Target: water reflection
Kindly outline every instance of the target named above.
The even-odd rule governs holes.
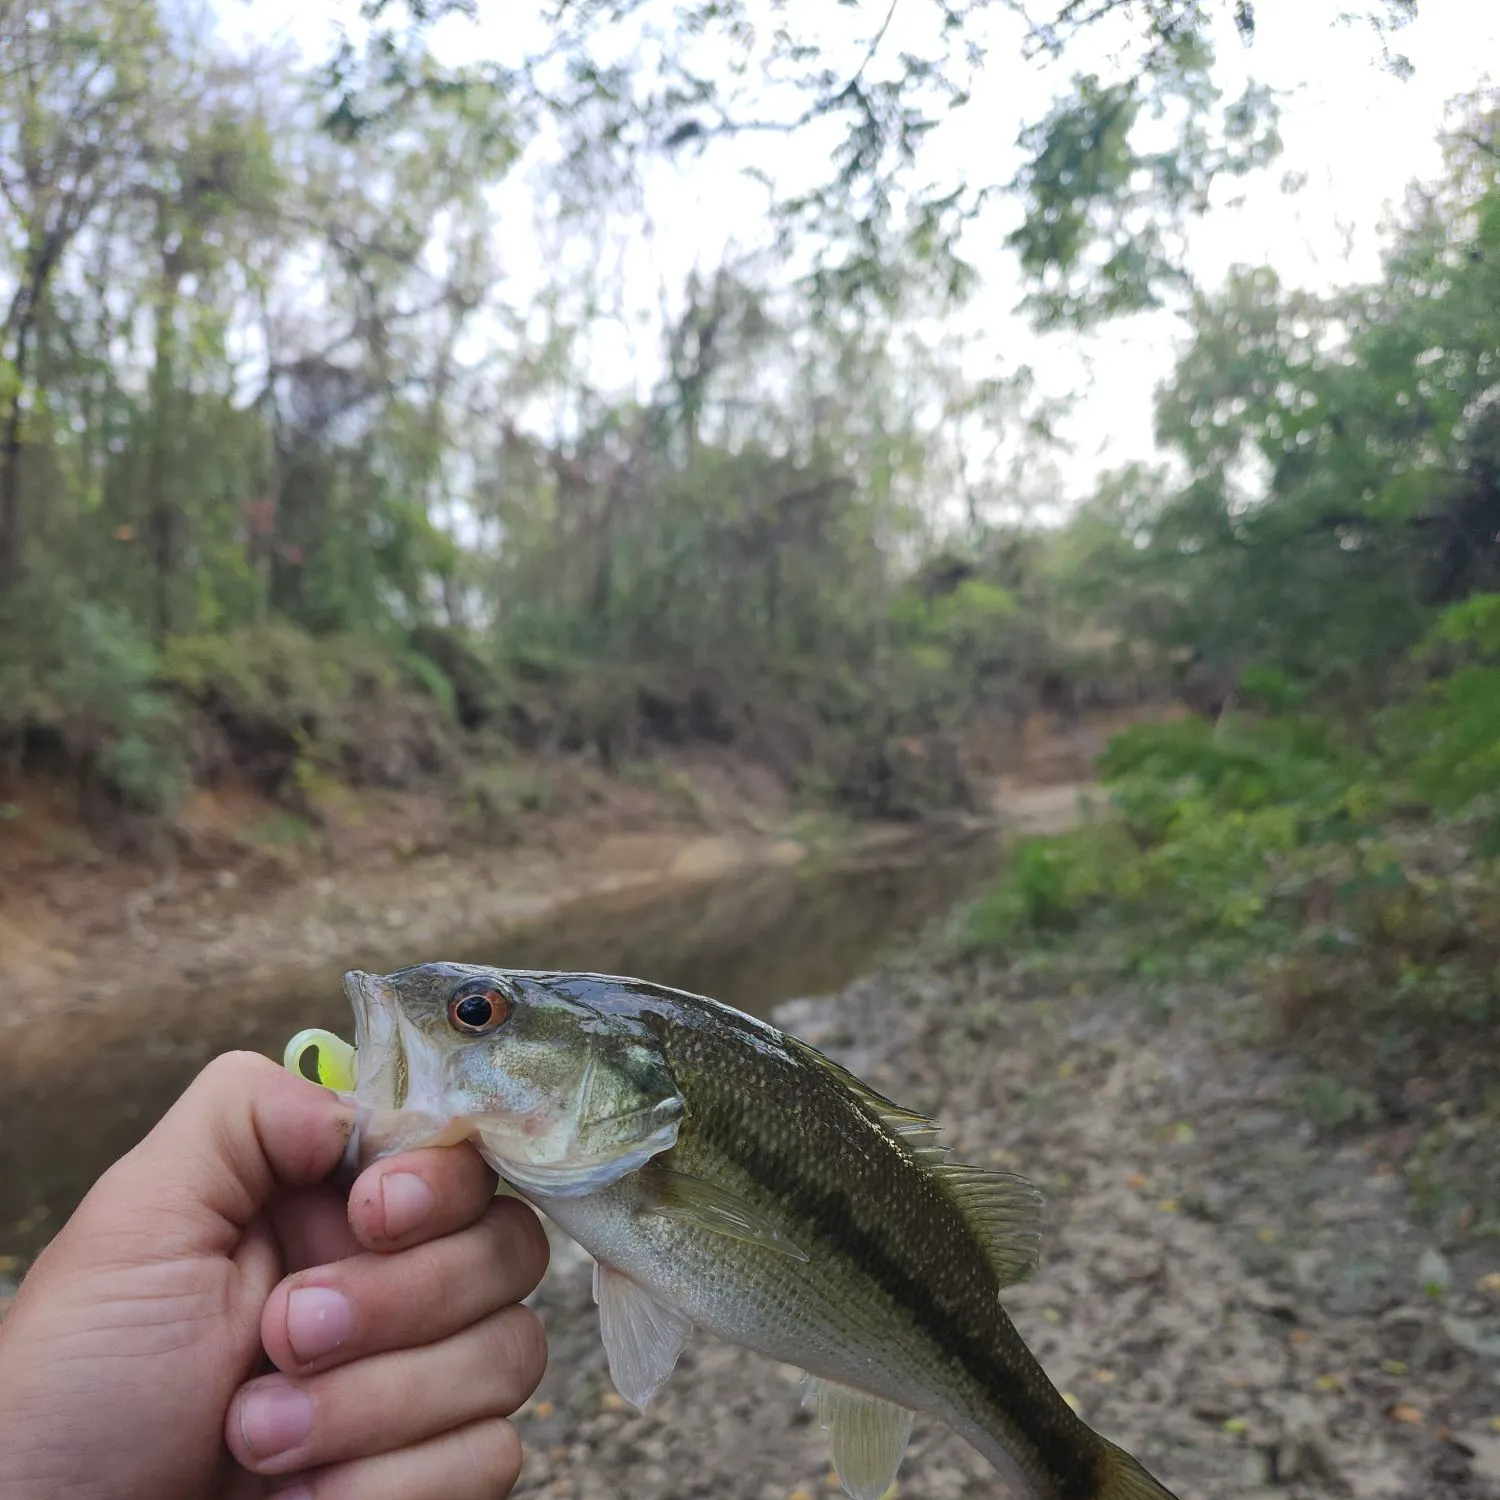
[[[633,974],[712,996],[743,1009],[763,1012],[789,997],[834,991],[868,969],[892,942],[940,915],[997,865],[1000,848],[993,834],[919,840],[845,865],[763,869],[664,894],[641,890],[578,902],[535,922],[479,933],[459,933],[438,953],[413,955],[413,960],[442,957],[528,968],[566,968]],[[255,998],[254,1006],[216,1005],[196,1016],[186,1011],[170,1034],[148,1031],[91,1055],[84,1026],[68,1078],[25,1079],[11,1075],[0,1057],[0,1252],[30,1256],[52,1235],[99,1172],[139,1139],[209,1057],[232,1047],[248,1047],[278,1057],[290,1034],[316,1024],[349,1034],[347,1005],[333,976],[325,989]]]

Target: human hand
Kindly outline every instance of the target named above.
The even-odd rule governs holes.
[[[547,1243],[536,1215],[515,1199],[492,1200],[495,1178],[469,1147],[418,1150],[372,1164],[345,1196],[330,1184],[352,1128],[352,1114],[334,1095],[251,1053],[212,1061],[145,1140],[106,1172],[32,1268],[0,1330],[0,1500],[254,1500],[273,1491],[284,1500],[487,1500],[508,1495],[520,1467],[520,1444],[507,1416],[533,1391],[545,1366],[545,1338],[534,1314],[517,1304],[541,1280]]]

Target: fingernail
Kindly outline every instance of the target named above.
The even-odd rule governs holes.
[[[401,1238],[417,1227],[429,1214],[433,1206],[433,1194],[422,1178],[410,1173],[398,1172],[383,1177],[381,1187],[386,1236],[391,1239]]]
[[[306,1441],[312,1429],[313,1409],[311,1398],[300,1388],[285,1384],[269,1384],[251,1390],[241,1398],[239,1413],[241,1436],[252,1456],[260,1460],[269,1459],[293,1449]]]
[[[352,1331],[352,1312],[347,1299],[339,1292],[330,1288],[313,1286],[294,1289],[289,1295],[286,1313],[286,1332],[293,1351],[299,1361],[308,1362],[327,1354],[344,1343]]]

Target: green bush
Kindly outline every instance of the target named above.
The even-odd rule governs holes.
[[[170,688],[220,727],[233,755],[243,754],[255,780],[274,796],[291,786],[306,791],[331,776],[357,784],[405,785],[419,772],[437,770],[447,759],[446,739],[453,716],[452,686],[434,664],[408,648],[391,646],[379,639],[349,636],[313,637],[287,625],[268,625],[221,635],[175,638],[163,653],[162,676]]]
[[[160,689],[157,657],[125,616],[88,601],[60,600],[35,587],[13,601],[0,625],[0,732],[56,734],[65,756],[85,783],[95,783],[125,806],[146,811],[165,811],[182,795],[188,774],[174,740],[179,718],[174,704]]]

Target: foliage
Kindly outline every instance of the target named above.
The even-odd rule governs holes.
[[[312,637],[287,625],[267,625],[220,636],[176,637],[168,644],[160,664],[163,683],[219,730],[225,740],[227,764],[212,756],[197,770],[211,776],[233,766],[270,794],[309,793],[325,773],[359,784],[403,784],[417,775],[441,770],[453,758],[447,730],[453,710],[452,687],[428,659],[357,636]]]
[[[1088,923],[1109,935],[1124,966],[1147,975],[1224,973],[1245,965],[1257,971],[1285,1017],[1298,1021],[1332,1002],[1357,1004],[1366,1014],[1450,1019],[1476,1025],[1495,1019],[1500,956],[1500,907],[1493,831],[1500,778],[1500,701],[1491,667],[1463,666],[1381,715],[1373,744],[1352,735],[1327,714],[1239,712],[1211,724],[1199,718],[1135,728],[1114,737],[1100,765],[1111,792],[1111,816],[1054,839],[1023,845],[1004,874],[965,915],[964,939],[975,948],[1004,950],[1048,941]],[[1482,597],[1448,610],[1433,629],[1436,641],[1485,641],[1494,610]],[[1285,704],[1286,684],[1267,672],[1262,691]]]
[[[626,207],[655,164],[693,156],[741,173],[764,200],[779,245],[803,270],[815,301],[831,316],[892,303],[920,288],[941,298],[961,297],[997,244],[984,211],[1001,192],[1017,200],[1025,223],[1010,241],[1043,318],[1086,319],[1153,305],[1184,285],[1181,234],[1215,184],[1263,164],[1277,153],[1274,99],[1257,85],[1227,103],[1207,81],[1214,49],[1253,43],[1256,17],[1250,0],[1166,0],[1148,5],[1060,3],[1037,11],[1009,0],[930,0],[901,8],[848,1],[836,7],[778,7],[773,26],[744,0],[558,0],[547,11],[543,42],[485,70],[483,81],[528,120],[543,121],[559,136],[564,190],[581,216]],[[378,121],[393,95],[473,87],[474,68],[439,69],[426,43],[429,33],[457,37],[481,9],[469,0],[365,0],[369,45],[344,41],[323,74],[332,121],[355,133]],[[1059,88],[1055,107],[1019,131],[1021,169],[1008,184],[973,172],[945,178],[931,138],[986,95],[985,65],[993,55],[1016,54],[1044,72],[1081,51],[1114,64],[1108,75],[1081,73]],[[1300,24],[1344,27],[1354,13],[1368,21],[1388,67],[1406,70],[1388,38],[1415,14],[1417,0],[1367,0],[1352,12],[1343,4],[1312,10]],[[809,167],[789,183],[775,183],[744,145],[768,137],[792,142]],[[1163,121],[1171,144],[1158,148]]]
[[[128,807],[157,812],[171,805],[184,786],[187,771],[175,743],[180,717],[172,700],[161,691],[156,656],[128,619],[91,602],[52,601],[31,588],[15,595],[0,614],[0,745],[9,740],[25,752],[24,735],[35,725],[48,725],[50,740],[38,748],[73,763],[85,795],[98,788]]]

